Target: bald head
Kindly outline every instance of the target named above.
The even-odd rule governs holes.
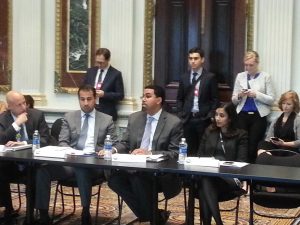
[[[26,102],[24,97],[21,93],[14,91],[10,91],[6,94],[7,108],[16,116],[17,116],[25,112],[26,112]]]

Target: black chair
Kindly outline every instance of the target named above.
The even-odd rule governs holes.
[[[76,202],[75,198],[80,196],[79,194],[75,194],[75,188],[77,187],[77,183],[75,178],[71,178],[62,181],[58,181],[56,187],[55,195],[54,199],[52,216],[53,220],[57,220],[53,223],[57,223],[62,221],[68,218],[74,214],[76,210]],[[97,196],[96,207],[95,220],[95,224],[97,224],[98,217],[99,211],[100,195],[101,187],[104,181],[105,181],[104,178],[99,178],[94,180],[93,181],[92,186],[98,186],[96,192],[91,194],[93,195],[91,196]],[[65,211],[64,204],[65,201],[64,196],[68,196],[72,197],[73,208],[72,212],[66,215],[64,215]],[[60,213],[57,215],[55,215],[57,199],[58,194],[60,194],[62,204],[62,208]],[[68,193],[64,192],[64,187],[68,187],[72,189],[71,193]]]
[[[254,214],[265,217],[273,218],[290,219],[296,219],[298,216],[277,215],[258,212],[254,207],[254,203],[257,205],[269,208],[283,209],[287,209],[296,208],[300,206],[300,185],[295,184],[291,184],[280,182],[276,182],[252,181],[250,185],[250,209],[249,224],[253,224],[253,218]],[[300,167],[300,157],[299,153],[293,151],[280,149],[276,149],[274,150],[270,150],[265,153],[260,154],[257,158],[256,163],[260,164],[282,166]],[[268,188],[272,187],[272,193]]]
[[[181,192],[182,188],[182,182],[180,182],[180,185],[177,185],[176,188],[173,193],[170,193],[170,195],[166,196],[164,194],[163,198],[159,199],[158,198],[158,203],[163,202],[164,202],[164,210],[167,211],[168,204],[168,200],[173,198],[174,197],[175,197]],[[122,210],[123,206],[123,202],[124,202],[122,198],[118,195],[118,205],[119,213],[117,218],[114,219],[118,219],[118,225],[122,224],[121,223]],[[128,225],[133,224],[137,221],[138,221],[138,218],[135,219],[130,222],[126,224]],[[160,190],[158,190],[158,194],[163,192]],[[176,179],[181,180],[181,178],[173,178]]]
[[[248,193],[247,192],[247,191],[243,189],[238,189],[240,190],[235,190],[222,195],[223,196],[220,196],[218,200],[220,204],[220,202],[224,202],[233,200],[237,200],[236,201],[233,207],[231,208],[224,209],[220,208],[220,211],[226,212],[230,212],[235,211],[235,224],[237,225],[238,223],[239,207],[240,201],[240,197]],[[198,209],[199,210],[200,220],[200,224],[202,224],[202,220],[200,212],[201,205],[200,204],[199,194],[194,191],[194,198],[198,199],[199,201],[199,207],[194,206],[194,208]],[[186,213],[186,219],[187,217],[187,210],[188,208],[186,204],[187,200],[186,199],[186,186],[184,189],[184,201]]]
[[[61,129],[62,124],[63,122],[63,118],[60,118],[56,120],[52,125],[50,133],[51,140],[50,141],[51,145],[55,145],[54,146],[58,145],[59,136]]]

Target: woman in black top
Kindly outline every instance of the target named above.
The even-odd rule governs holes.
[[[208,127],[201,141],[199,152],[200,157],[214,157],[220,160],[225,160],[246,162],[248,153],[248,139],[246,131],[242,130],[236,128],[236,118],[237,116],[235,108],[232,103],[226,103],[217,108],[216,111],[214,121],[211,126]],[[198,183],[198,187],[200,202],[201,216],[204,225],[212,224],[211,223],[212,216],[213,217],[217,225],[223,224],[221,219],[218,201],[219,197],[228,192],[236,190],[240,190],[241,186],[239,180],[231,178],[211,177],[202,176]]]
[[[294,151],[299,152],[300,142],[300,117],[298,114],[300,109],[299,98],[296,92],[292,91],[289,91],[282,94],[280,99],[278,103],[280,110],[281,108],[282,113],[279,117],[272,122],[267,133],[265,140],[259,143],[258,148],[258,155],[266,150],[277,149],[285,149]]]

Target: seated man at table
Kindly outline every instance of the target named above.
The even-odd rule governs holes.
[[[175,116],[168,113],[162,109],[165,97],[165,93],[162,87],[154,85],[150,85],[144,88],[144,92],[142,100],[143,111],[136,112],[129,116],[127,129],[123,139],[116,147],[119,152],[144,155],[153,154],[162,154],[172,158],[177,158],[179,143],[183,133],[181,120]],[[147,172],[119,171],[115,171],[111,176],[108,182],[109,187],[114,191],[121,196],[141,222],[152,221],[152,216],[153,202],[152,198],[153,188],[152,190],[153,175]],[[180,192],[181,188],[180,180],[176,176],[170,175],[158,176],[158,189],[163,192],[166,198],[171,198]],[[168,220],[169,213],[160,209],[157,218],[158,224],[163,224]]]
[[[106,135],[111,135],[114,144],[116,141],[117,137],[115,133],[115,127],[111,116],[102,113],[95,110],[96,96],[95,88],[89,85],[82,85],[78,91],[78,97],[81,110],[70,112],[65,115],[61,130],[59,137],[59,146],[69,146],[76,149],[91,153],[92,152],[97,152],[103,148],[104,142]],[[91,224],[90,207],[92,184],[93,179],[103,176],[103,170],[79,167],[75,167],[52,165],[49,164],[41,167],[37,170],[36,181],[36,202],[35,206],[40,212],[39,224],[50,224],[50,219],[48,213],[50,197],[51,181],[75,177],[77,182],[80,194],[82,207],[83,207],[81,218],[82,224],[87,225]]]
[[[26,109],[26,102],[24,97],[22,94],[15,91],[9,91],[6,96],[7,105],[8,111],[4,112],[0,116],[0,144],[8,146],[8,147],[13,146],[28,144],[32,144],[32,137],[35,130],[38,130],[40,135],[40,142],[41,146],[47,145],[49,138],[49,131],[48,126],[45,120],[44,114],[40,111],[35,109]],[[10,181],[16,179],[21,176],[25,174],[26,165],[19,164],[12,162],[6,162],[0,161],[0,206],[5,207],[5,220],[10,220],[12,215],[14,212],[12,204],[10,189]]]

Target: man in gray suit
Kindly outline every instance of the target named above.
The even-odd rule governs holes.
[[[81,110],[74,111],[66,114],[64,119],[59,137],[59,146],[69,146],[76,149],[82,150],[89,153],[96,152],[96,153],[103,149],[104,142],[106,135],[111,135],[114,145],[117,139],[117,138],[113,121],[111,116],[102,113],[95,110],[96,96],[96,90],[90,85],[84,85],[79,88],[78,93],[79,102]],[[45,165],[37,170],[36,180],[36,208],[39,209],[41,217],[39,223],[42,224],[49,224],[50,220],[48,213],[49,206],[51,181],[54,180],[65,179],[75,175],[81,198],[81,203],[83,208],[81,220],[83,225],[91,225],[91,218],[89,210],[91,198],[92,180],[103,176],[103,171],[89,168],[78,168],[63,166],[65,167],[54,165]],[[82,136],[85,136],[84,141],[82,141]]]
[[[151,154],[161,154],[171,158],[177,158],[179,143],[183,133],[181,120],[175,116],[168,113],[162,109],[165,97],[165,93],[162,87],[154,85],[145,86],[142,102],[144,110],[134,113],[129,117],[127,129],[122,141],[116,145],[118,152],[146,155]],[[115,171],[110,178],[108,182],[109,187],[122,197],[141,222],[151,221],[152,209],[153,203],[152,199],[153,191],[152,186],[153,178],[153,174],[145,172],[119,171]],[[181,185],[180,180],[172,175],[165,175],[158,178],[159,191],[162,191],[167,199],[177,195],[181,189]],[[166,223],[170,212],[160,211],[157,216],[159,224]]]

